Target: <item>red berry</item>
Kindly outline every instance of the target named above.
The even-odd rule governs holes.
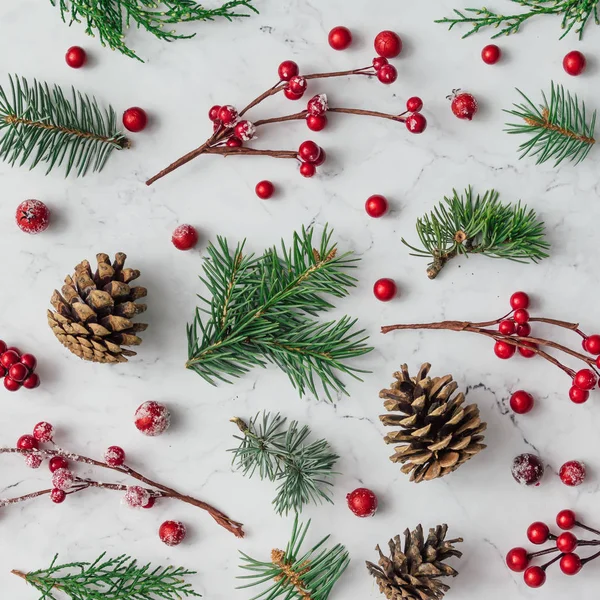
[[[584,71],[586,67],[586,58],[581,52],[577,51],[571,51],[564,56],[563,63],[563,68],[569,75],[576,76],[580,75]]]
[[[397,70],[393,65],[388,64],[382,66],[377,72],[377,77],[379,81],[385,84],[390,84],[396,81],[398,75]]]
[[[4,387],[9,391],[13,392],[18,391],[21,387],[22,384],[14,380],[7,376],[5,376],[4,379]]]
[[[475,98],[471,94],[463,92],[464,93],[457,93],[457,90],[451,98],[452,99],[451,106],[452,111],[456,117],[460,119],[471,120],[478,110],[478,104]]]
[[[559,552],[568,553],[572,552],[577,548],[578,542],[576,537],[572,532],[566,531],[558,536],[556,540],[556,547],[561,551]]]
[[[348,507],[357,517],[366,517],[373,516],[377,510],[378,500],[375,494],[370,490],[366,488],[359,488],[346,495]]]
[[[6,349],[7,353],[9,351],[15,352],[19,357],[20,359],[21,353],[21,352],[19,348],[12,346]]]
[[[267,199],[271,198],[274,192],[274,187],[273,183],[267,180],[263,180],[258,183],[255,188],[255,192],[257,196],[261,199]]]
[[[314,96],[308,101],[307,106],[307,111],[309,115],[317,116],[321,116],[325,114],[328,109],[328,103],[326,94],[319,94]]]
[[[198,234],[195,228],[192,225],[184,224],[177,227],[172,234],[172,243],[178,250],[186,251],[194,248],[198,241]]]
[[[518,456],[514,459],[511,471],[514,479],[520,484],[529,486],[534,485],[538,485],[544,474],[544,465],[538,456],[527,453],[525,453]]]
[[[559,471],[559,476],[561,480],[565,485],[573,487],[580,485],[584,482],[586,475],[586,469],[584,464],[579,461],[568,461],[562,465]],[[565,552],[569,552],[571,550],[562,550]]]
[[[210,109],[208,113],[209,120],[213,122],[217,122],[219,119],[219,112],[222,106],[218,105],[213,105]]]
[[[140,486],[129,486],[126,491],[123,500],[129,507],[134,508],[142,508],[147,505],[150,501],[151,496],[149,490]]]
[[[117,446],[110,446],[106,451],[104,455],[105,463],[112,467],[118,467],[124,464],[126,457],[125,452],[121,447]]]
[[[518,346],[517,350],[522,356],[526,358],[530,358],[535,357],[537,353],[533,349],[533,348],[537,349],[538,347],[537,345],[531,342],[522,342],[525,347]]]
[[[546,580],[546,576],[545,571],[540,567],[538,566],[528,567],[524,574],[524,580],[527,586],[534,588],[539,588],[544,584]]]
[[[572,553],[568,553],[561,557],[559,564],[561,571],[565,574],[571,576],[576,575],[582,568],[583,564],[580,558],[577,554]]]
[[[491,65],[496,64],[499,60],[501,56],[501,50],[497,45],[491,44],[484,47],[481,53],[482,60],[487,64]]]
[[[299,68],[296,62],[289,60],[281,62],[278,68],[278,75],[282,81],[289,81],[293,77],[299,75]]]
[[[298,95],[298,94],[303,95],[307,88],[307,80],[303,77],[298,75],[291,78],[286,87],[292,93]]]
[[[18,363],[20,358],[18,353],[13,350],[7,349],[0,358],[0,362],[4,367],[8,369],[14,364]]]
[[[32,371],[36,368],[37,364],[37,360],[34,355],[30,354],[23,354],[20,358],[20,362],[24,365],[31,371]]]
[[[47,206],[42,201],[31,199],[23,202],[17,207],[16,214],[16,221],[18,226],[23,232],[31,234],[37,234],[43,232],[48,228],[50,221],[50,212]]]
[[[596,334],[588,337],[584,340],[583,345],[584,349],[591,354],[596,355],[600,355],[600,335]]]
[[[522,325],[529,322],[530,316],[527,310],[523,308],[520,308],[514,311],[513,318],[518,325]]]
[[[528,309],[530,302],[529,296],[525,292],[519,291],[513,294],[510,299],[510,303],[511,307],[515,310],[520,309]]]
[[[26,366],[19,362],[12,365],[8,371],[8,376],[19,383],[22,383],[28,376],[29,372]]]
[[[382,302],[386,302],[392,300],[396,296],[397,292],[397,287],[394,280],[387,278],[383,278],[376,281],[373,288],[373,292],[376,298]]]
[[[62,490],[54,487],[50,493],[50,498],[52,502],[59,504],[63,502],[66,498],[66,492]]]
[[[569,391],[569,396],[572,402],[577,404],[581,404],[586,402],[589,398],[589,392],[581,389],[575,386],[572,386]]]
[[[39,445],[37,440],[31,435],[26,434],[21,436],[18,440],[16,446],[18,449],[29,450],[38,449]]]
[[[495,342],[494,348],[494,352],[498,358],[505,359],[509,359],[515,354],[516,350],[515,346],[504,341],[500,340]]]
[[[307,140],[302,143],[299,147],[298,152],[298,157],[304,162],[312,163],[319,159],[321,151],[320,147],[313,141]]]
[[[310,130],[315,131],[319,131],[323,130],[326,126],[328,121],[326,116],[324,115],[321,116],[307,115],[306,120],[307,125]]]
[[[229,128],[234,127],[238,119],[238,112],[235,107],[230,105],[226,105],[221,107],[218,113],[218,119],[225,127]]]
[[[530,542],[537,545],[543,544],[549,539],[550,531],[548,525],[542,522],[537,521],[531,524],[527,531],[527,536]]]
[[[44,443],[48,443],[53,440],[54,432],[54,427],[50,423],[46,422],[39,422],[34,426],[33,433],[33,437],[39,442]]]
[[[569,530],[573,528],[577,524],[576,515],[572,510],[566,509],[558,512],[556,519],[556,523],[558,527],[564,530]]]
[[[520,324],[516,326],[516,332],[517,336],[522,337],[528,337],[531,333],[531,327],[529,323],[524,323],[526,324]]]
[[[530,560],[527,551],[521,547],[511,549],[506,556],[506,563],[509,569],[515,572],[524,572],[528,565]]]
[[[421,98],[415,96],[408,99],[406,103],[406,107],[408,111],[413,112],[420,112],[423,107],[423,102]]]
[[[595,386],[597,382],[596,376],[594,372],[590,369],[582,369],[578,371],[573,379],[573,384],[577,387],[583,390],[587,391],[592,390]]]
[[[0,365],[0,378],[4,378],[7,373],[7,371],[4,366]]]
[[[326,153],[321,147],[321,152],[319,157],[315,162],[311,163],[316,167],[320,166],[325,163],[326,159]]]
[[[43,461],[41,456],[36,453],[31,453],[33,454],[28,454],[24,457],[24,461],[27,467],[34,469],[36,469],[40,467]]]
[[[287,99],[292,100],[298,100],[302,98],[304,94],[304,92],[297,94],[293,92],[286,86],[283,91]]]
[[[139,132],[146,128],[148,121],[147,113],[141,107],[131,107],[123,113],[122,121],[125,128],[132,132]]]
[[[85,63],[87,58],[86,53],[84,49],[78,46],[71,46],[67,51],[65,56],[65,60],[68,66],[76,69],[82,67]]]
[[[0,340],[0,355],[4,353],[7,349],[7,347],[6,343],[2,340]]]
[[[256,129],[255,125],[251,122],[247,120],[239,120],[234,129],[235,137],[243,142],[252,140],[255,137]]]
[[[340,51],[344,50],[349,47],[352,42],[352,35],[349,29],[345,27],[341,26],[337,26],[332,29],[329,33],[328,38],[328,42],[332,49]]]
[[[239,139],[236,137],[231,136],[233,137],[228,138],[226,145],[228,147],[241,147],[243,146],[243,142]]]
[[[377,71],[383,66],[388,64],[388,59],[384,57],[380,56],[378,56],[373,59],[372,64],[375,70],[376,71]]]
[[[60,490],[67,491],[72,487],[75,480],[75,476],[71,470],[64,468],[60,468],[53,472],[52,477],[52,486]]]
[[[411,133],[418,134],[422,133],[426,129],[427,121],[425,117],[420,113],[414,113],[407,117],[405,123],[407,128]]]
[[[161,434],[170,426],[170,414],[166,406],[154,401],[147,401],[138,407],[135,413],[135,426],[139,431],[148,436],[156,436]]]
[[[370,217],[377,218],[381,217],[387,212],[388,208],[388,203],[385,197],[381,195],[371,195],[367,200],[365,204],[365,209],[367,213]]]
[[[24,380],[23,385],[26,389],[33,389],[37,388],[40,384],[40,379],[38,375],[34,373],[32,373]]]
[[[49,464],[49,470],[53,473],[59,469],[68,469],[68,461],[64,457],[60,456],[55,456],[50,459]]]
[[[378,55],[387,58],[394,58],[399,55],[402,49],[402,42],[400,37],[393,31],[386,30],[381,32],[375,37],[374,44],[374,49]]]
[[[186,528],[183,523],[176,521],[166,521],[159,527],[159,538],[168,546],[175,546],[181,543],[184,539],[186,535]]]
[[[534,405],[534,399],[532,395],[527,392],[523,390],[518,390],[511,395],[510,402],[510,406],[513,411],[518,414],[525,414],[530,412]]]
[[[303,177],[310,178],[314,176],[316,172],[316,168],[315,164],[311,163],[301,163],[299,170],[300,173]]]
[[[504,335],[511,335],[515,333],[516,327],[514,321],[506,319],[500,322],[498,327],[498,331]]]
[[[140,508],[147,509],[149,509],[153,507],[154,506],[156,501],[156,497],[151,495],[147,503]]]

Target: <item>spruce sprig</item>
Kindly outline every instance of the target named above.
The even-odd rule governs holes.
[[[410,255],[432,259],[427,268],[428,277],[433,280],[448,261],[459,255],[480,254],[494,258],[503,258],[518,262],[537,261],[548,257],[546,251],[550,247],[544,236],[544,223],[538,220],[536,213],[520,203],[503,205],[499,201],[499,193],[493,190],[486,191],[484,195],[474,196],[471,186],[465,190],[464,195],[459,195],[454,189],[452,197],[445,197],[443,201],[428,214],[417,220],[416,227],[422,247],[414,247],[403,239],[403,243],[414,252]]]
[[[260,257],[244,254],[244,241],[232,251],[224,238],[219,237],[216,245],[210,245],[202,279],[212,298],[200,297],[203,306],[197,309],[193,323],[188,326],[188,359],[186,366],[214,385],[219,381],[230,382],[231,378],[242,376],[255,366],[265,367],[268,362],[274,363],[284,371],[301,396],[308,392],[318,396],[316,379],[320,380],[322,389],[330,401],[334,392],[347,394],[345,385],[338,374],[343,373],[360,380],[357,373],[365,372],[347,364],[348,360],[370,352],[363,330],[354,330],[356,319],[345,316],[336,321],[320,322],[315,317],[334,306],[322,294],[343,298],[357,281],[346,272],[358,261],[350,253],[338,254],[336,245],[331,241],[331,233],[326,227],[317,246],[313,248],[313,229],[295,233],[290,248],[282,242],[280,250],[273,246]]]
[[[450,30],[457,25],[468,25],[472,28],[461,37],[465,38],[485,28],[489,27],[500,30],[491,37],[496,38],[503,35],[510,35],[518,32],[522,24],[534,17],[553,15],[562,15],[561,27],[564,31],[560,37],[562,40],[572,29],[582,39],[584,30],[592,16],[597,24],[600,24],[598,12],[598,4],[600,0],[511,0],[513,3],[528,9],[524,12],[508,15],[496,13],[484,7],[480,8],[468,8],[461,11],[454,9],[455,16],[441,19],[434,21],[438,23],[448,24]]]
[[[252,0],[228,0],[221,5],[212,9],[206,9],[194,0],[97,0],[93,2],[89,0],[50,0],[53,6],[58,6],[63,21],[69,24],[85,22],[85,32],[92,37],[98,36],[102,45],[121,52],[129,57],[144,61],[127,44],[125,40],[126,30],[133,26],[139,29],[144,29],[158,39],[169,42],[180,39],[190,39],[196,34],[179,34],[171,26],[181,23],[196,21],[211,21],[218,17],[230,20],[234,18],[250,16],[246,13],[239,12],[240,7],[258,13],[252,5]]]
[[[552,81],[549,101],[542,91],[543,104],[537,106],[521,91],[517,89],[525,102],[514,105],[513,109],[504,112],[522,119],[517,123],[507,124],[507,132],[511,134],[525,134],[532,137],[519,147],[521,154],[520,158],[529,155],[536,157],[536,165],[553,159],[556,166],[567,159],[577,164],[586,158],[595,143],[594,134],[597,114],[595,110],[589,119],[584,102],[578,99],[577,95],[572,95],[560,85],[555,85]]]
[[[265,413],[256,415],[248,424],[238,418],[231,419],[242,432],[242,436],[233,436],[241,442],[238,448],[231,450],[234,454],[234,462],[239,470],[246,476],[251,477],[256,473],[262,479],[278,482],[277,494],[273,502],[277,514],[287,514],[291,511],[300,512],[307,503],[332,502],[328,489],[332,484],[330,480],[334,474],[333,469],[338,458],[324,439],[308,443],[307,439],[312,432],[307,425],[300,427],[297,421],[293,421],[285,428],[286,419],[279,414]]]
[[[56,85],[52,86],[35,80],[30,85],[24,77],[9,77],[10,90],[0,87],[0,157],[12,165],[29,163],[30,170],[40,163],[47,163],[47,174],[56,166],[64,166],[67,177],[72,170],[79,176],[85,175],[89,170],[100,171],[113,151],[129,147],[129,143],[125,136],[118,130],[116,114],[112,107],[102,110],[96,100],[73,89],[70,98]]]
[[[184,581],[185,577],[196,573],[181,567],[153,567],[149,564],[139,566],[136,560],[126,555],[122,555],[115,558],[105,558],[104,552],[93,562],[76,562],[59,565],[57,554],[48,568],[25,573],[13,569],[12,573],[22,578],[41,593],[40,600],[58,600],[64,596],[56,597],[55,592],[59,592],[75,600],[171,600],[178,600],[189,597],[201,597],[192,588],[191,584]]]
[[[263,599],[270,600],[283,596],[285,600],[326,600],[332,589],[347,567],[350,561],[349,555],[344,546],[339,544],[329,550],[323,547],[330,536],[324,538],[309,550],[301,554],[302,545],[306,537],[310,524],[310,520],[304,525],[299,523],[297,515],[293,527],[292,534],[285,551],[272,549],[270,561],[257,560],[240,551],[242,561],[241,568],[252,574],[240,576],[239,579],[250,580],[248,584],[239,587],[243,589],[270,582],[269,586],[251,599],[254,600]]]

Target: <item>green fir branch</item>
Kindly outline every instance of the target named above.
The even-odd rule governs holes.
[[[345,316],[337,321],[318,322],[316,316],[334,307],[322,294],[344,298],[357,281],[346,272],[358,261],[349,253],[338,255],[336,246],[331,240],[331,233],[326,227],[317,246],[313,249],[313,229],[295,233],[289,249],[282,241],[281,249],[270,248],[260,257],[244,254],[244,242],[232,251],[224,238],[218,238],[217,245],[210,245],[201,279],[210,292],[211,298],[200,297],[203,306],[197,309],[193,323],[188,326],[188,359],[186,366],[214,385],[219,381],[230,382],[232,378],[240,377],[256,366],[265,367],[269,361],[284,371],[301,396],[308,392],[318,396],[317,379],[328,399],[332,400],[332,393],[347,393],[339,373],[359,379],[357,373],[365,372],[347,364],[349,360],[370,352],[363,330],[354,330],[356,320]]]
[[[297,515],[293,527],[292,534],[285,551],[274,549],[271,553],[271,561],[256,560],[241,551],[242,562],[241,568],[251,573],[238,578],[250,581],[239,588],[243,589],[269,583],[265,589],[252,598],[252,600],[273,600],[281,596],[286,600],[327,600],[332,589],[347,567],[350,561],[349,555],[344,546],[339,544],[329,550],[323,547],[329,538],[329,535],[309,550],[301,554],[301,549],[310,525],[310,521],[303,525],[299,523]]]
[[[403,243],[413,251],[411,255],[430,259],[427,272],[430,279],[434,279],[448,261],[459,255],[480,254],[490,257],[507,259],[518,262],[538,261],[549,256],[546,252],[550,246],[545,240],[544,223],[538,220],[535,212],[522,205],[501,204],[498,199],[499,195],[495,190],[489,190],[482,196],[474,196],[471,186],[460,196],[454,189],[451,198],[447,197],[430,213],[417,220],[416,227],[422,247],[415,247],[402,239]]]
[[[566,159],[577,164],[586,158],[595,143],[596,110],[588,120],[585,103],[564,90],[563,86],[552,83],[549,101],[542,91],[543,104],[536,106],[522,91],[517,90],[525,102],[514,105],[513,109],[505,112],[522,120],[517,123],[507,124],[506,131],[510,134],[528,134],[531,138],[520,146],[521,158],[528,155],[536,156],[536,165],[554,159],[556,167]]]
[[[15,570],[11,572],[22,578],[41,593],[40,600],[61,600],[65,595],[75,600],[179,600],[190,597],[200,597],[183,578],[196,573],[181,567],[153,567],[149,564],[140,567],[135,560],[125,554],[114,558],[106,558],[103,552],[93,563],[85,562],[76,562],[64,564],[57,564],[57,554],[48,568],[26,573]],[[54,594],[60,592],[59,597]]]
[[[169,42],[180,39],[190,39],[196,34],[181,34],[172,28],[177,24],[195,21],[211,21],[219,17],[230,19],[250,16],[239,9],[246,9],[257,13],[250,0],[228,0],[218,7],[211,9],[204,8],[194,0],[94,0],[50,0],[53,6],[58,6],[62,20],[71,26],[74,22],[86,24],[85,32],[92,37],[98,37],[102,45],[119,51],[129,57],[142,61],[136,53],[126,44],[125,37],[127,29],[134,26],[139,29],[143,29],[161,40]]]
[[[47,163],[47,174],[55,167],[64,166],[67,177],[72,170],[79,176],[85,175],[89,170],[100,171],[105,165],[112,151],[130,147],[125,136],[118,130],[116,113],[111,107],[102,111],[96,100],[73,90],[69,99],[57,85],[52,86],[35,80],[30,85],[25,78],[9,76],[10,86],[9,90],[0,87],[0,157],[12,165],[29,165],[31,170],[40,163]]]
[[[596,24],[600,24],[598,9],[599,0],[510,0],[514,3],[529,10],[523,12],[507,15],[496,13],[484,7],[480,8],[467,8],[462,11],[454,9],[454,16],[437,20],[434,22],[448,24],[449,30],[458,25],[467,25],[472,28],[461,37],[465,38],[488,27],[498,30],[491,38],[497,38],[503,35],[510,35],[518,32],[522,24],[534,17],[553,15],[562,15],[561,26],[563,30],[560,40],[573,30],[582,39],[584,30],[589,21],[593,17]]]
[[[246,476],[251,477],[258,472],[260,479],[267,479],[274,482],[280,482],[273,503],[278,514],[287,514],[291,511],[300,512],[307,503],[319,504],[325,501],[332,503],[328,489],[332,484],[330,480],[334,474],[333,469],[339,456],[333,453],[327,441],[323,440],[307,443],[312,430],[307,426],[299,427],[298,421],[292,421],[286,430],[285,426],[286,419],[277,414],[258,413],[248,424],[238,418],[231,419],[244,435],[234,437],[241,442],[239,447],[230,451],[234,453],[234,462],[239,470]]]

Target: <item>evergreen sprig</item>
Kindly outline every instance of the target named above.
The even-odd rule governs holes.
[[[298,421],[293,421],[285,428],[286,419],[279,414],[273,415],[266,413],[256,415],[248,424],[239,418],[231,419],[239,428],[243,435],[234,437],[241,442],[239,447],[232,450],[236,466],[246,476],[251,477],[257,473],[261,479],[267,479],[274,482],[280,482],[273,503],[278,514],[287,514],[291,511],[301,512],[304,505],[311,503],[331,502],[328,487],[332,485],[330,479],[334,474],[333,469],[338,458],[324,439],[308,443],[307,439],[312,432],[308,426],[299,427]]]
[[[454,189],[452,197],[447,197],[430,213],[417,220],[416,227],[422,246],[418,248],[411,245],[402,238],[402,242],[415,252],[410,255],[432,259],[427,270],[428,277],[433,280],[448,261],[459,255],[480,254],[494,258],[502,258],[520,262],[536,262],[549,256],[546,252],[549,246],[544,237],[544,223],[538,220],[535,212],[522,205],[501,204],[498,199],[499,195],[495,190],[489,190],[483,195],[474,196],[472,188],[468,187],[463,195],[459,195]]]
[[[228,0],[221,5],[212,9],[206,9],[194,0],[97,0],[93,2],[89,0],[50,0],[53,6],[58,6],[63,21],[69,24],[85,22],[87,34],[93,37],[98,36],[102,45],[121,52],[127,56],[142,61],[135,51],[128,47],[125,40],[126,30],[133,26],[139,29],[144,29],[160,40],[170,42],[175,40],[193,38],[195,34],[186,35],[177,33],[173,28],[175,24],[197,21],[211,21],[218,17],[230,20],[234,18],[250,16],[239,11],[240,7],[258,13],[252,5],[252,0]]]
[[[484,7],[480,8],[468,8],[463,11],[453,10],[455,16],[441,19],[434,21],[438,23],[448,24],[450,30],[457,25],[469,25],[471,29],[463,35],[463,39],[483,29],[489,27],[500,30],[491,38],[517,33],[523,23],[532,18],[540,16],[557,15],[562,15],[561,27],[564,31],[559,39],[565,37],[572,29],[582,39],[584,30],[592,16],[597,24],[600,24],[598,12],[598,4],[600,0],[510,0],[515,4],[527,8],[524,12],[508,15],[496,13]]]
[[[96,100],[73,90],[69,99],[57,85],[52,86],[35,80],[30,85],[25,78],[9,76],[10,90],[0,87],[0,157],[12,165],[18,164],[22,166],[28,162],[31,170],[40,163],[47,163],[47,174],[55,167],[63,165],[67,175],[74,170],[79,177],[84,175],[90,170],[101,171],[112,151],[129,147],[129,142],[118,129],[116,113],[111,107],[102,111]]]
[[[325,228],[317,248],[313,248],[313,229],[294,234],[292,244],[289,248],[282,242],[279,250],[275,247],[266,250],[262,256],[245,255],[243,242],[232,251],[226,239],[219,237],[216,246],[210,244],[202,278],[212,298],[199,297],[204,305],[197,309],[193,323],[187,326],[188,344],[188,359],[186,366],[214,385],[219,381],[230,382],[231,378],[242,376],[254,367],[265,367],[268,362],[274,363],[284,371],[301,396],[308,392],[318,396],[316,379],[320,380],[325,396],[331,400],[333,392],[348,393],[338,373],[348,374],[359,380],[357,373],[364,372],[347,364],[348,360],[370,352],[364,330],[354,331],[355,319],[345,316],[336,321],[320,322],[315,317],[334,306],[322,294],[344,298],[357,281],[346,272],[355,267],[356,258],[351,258],[351,253],[338,255],[336,245],[331,240],[332,233]]]
[[[514,109],[504,111],[521,119],[519,123],[507,124],[506,131],[511,134],[525,134],[532,137],[519,147],[521,154],[520,159],[529,154],[536,157],[536,165],[553,159],[557,167],[565,158],[577,164],[586,158],[595,143],[594,135],[596,120],[596,110],[588,120],[585,103],[564,90],[563,86],[552,83],[549,101],[542,91],[543,104],[537,106],[522,92],[517,89],[525,102],[514,105]]]
[[[66,595],[75,600],[178,600],[189,597],[201,597],[192,588],[191,584],[184,581],[185,577],[196,573],[181,567],[153,567],[149,564],[140,567],[135,560],[125,554],[114,558],[105,558],[104,552],[93,562],[76,562],[64,564],[57,564],[57,554],[48,568],[26,573],[14,570],[13,573],[21,577],[41,593],[40,600],[58,600]],[[56,596],[57,591],[62,595]]]
[[[271,561],[262,561],[254,559],[240,551],[242,559],[241,568],[252,573],[238,578],[251,581],[239,589],[243,589],[271,582],[267,588],[252,598],[252,600],[264,599],[271,600],[283,596],[285,600],[326,600],[335,584],[346,569],[350,561],[348,553],[343,545],[339,544],[329,550],[323,547],[329,538],[328,535],[309,550],[301,554],[301,549],[310,525],[310,521],[303,525],[295,518],[291,538],[285,550],[271,550]]]

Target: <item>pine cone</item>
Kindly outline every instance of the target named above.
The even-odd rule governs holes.
[[[440,577],[455,576],[459,573],[443,561],[453,556],[460,558],[463,554],[454,548],[453,544],[464,541],[460,538],[444,541],[448,528],[445,524],[429,530],[429,536],[425,542],[422,526],[418,526],[412,533],[407,529],[404,533],[405,540],[403,553],[399,535],[389,541],[390,557],[384,556],[379,546],[375,547],[380,557],[377,565],[367,561],[367,569],[377,581],[380,591],[389,600],[440,600],[450,588],[439,580]]]
[[[440,378],[427,378],[431,365],[425,362],[415,378],[410,378],[406,364],[401,366],[402,372],[393,373],[397,380],[390,388],[380,391],[380,397],[385,399],[384,406],[389,411],[403,414],[388,414],[379,416],[384,425],[401,427],[399,431],[388,434],[385,438],[387,444],[401,444],[395,447],[395,454],[390,457],[390,461],[403,463],[402,472],[411,476],[411,481],[418,482],[444,476],[455,470],[486,447],[482,442],[484,436],[480,435],[488,426],[480,420],[478,405],[473,404],[462,407],[466,396],[461,392],[450,398],[458,386],[450,374]]]
[[[55,290],[50,301],[55,311],[47,310],[48,322],[59,341],[73,353],[85,360],[103,363],[127,362],[127,357],[133,356],[137,353],[121,347],[141,345],[142,339],[136,335],[147,328],[147,324],[132,323],[131,318],[146,310],[146,305],[134,302],[148,294],[145,287],[132,287],[128,284],[140,276],[140,271],[123,267],[127,256],[123,253],[116,253],[114,262],[111,267],[109,256],[105,254],[97,254],[98,268],[93,274],[89,262],[85,260],[75,267],[75,275],[66,277],[62,290],[62,294]]]

